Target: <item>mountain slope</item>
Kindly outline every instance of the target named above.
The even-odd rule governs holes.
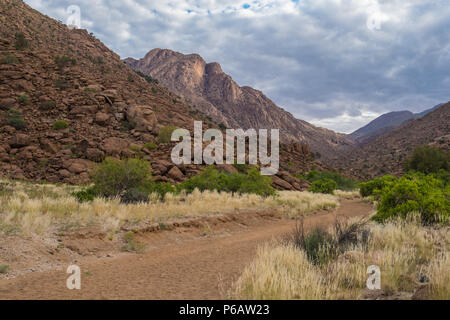
[[[441,148],[449,148],[450,134],[450,103],[446,103],[433,111],[422,117],[411,120],[392,131],[361,147],[354,150],[338,160],[337,165],[342,169],[352,173],[361,178],[367,178],[384,174],[389,173],[397,174],[402,172],[402,161],[413,151],[416,146],[424,144],[434,144]]]
[[[156,79],[171,90],[182,96],[194,106],[208,115],[217,122],[231,128],[280,129],[280,134],[283,141],[295,141],[308,144],[314,152],[319,152],[325,160],[332,160],[337,154],[349,149],[354,145],[353,141],[343,134],[336,133],[330,130],[316,127],[304,121],[296,119],[290,114],[275,104],[261,92],[247,86],[241,87],[228,75],[224,73],[218,63],[207,63],[197,54],[186,55],[169,50],[153,49],[143,58],[139,60],[129,58],[124,61],[133,68]]]
[[[440,104],[435,106],[420,113],[413,113],[409,111],[400,111],[387,113],[382,115],[363,127],[350,134],[349,133],[349,137],[356,141],[360,145],[368,143],[374,140],[382,135],[392,131],[403,124],[410,120],[424,116],[429,113],[433,111],[444,104]]]
[[[186,128],[192,132],[195,119],[203,121],[205,128],[219,126],[202,113],[189,107],[186,102],[166,88],[147,78],[141,76],[122,62],[118,56],[86,30],[71,30],[65,25],[40,13],[18,0],[1,0],[0,9],[0,176],[52,182],[89,183],[89,171],[100,161],[106,157],[142,157],[151,162],[156,181],[180,182],[196,174],[203,168],[199,165],[181,165],[176,167],[169,158],[174,144],[158,142],[158,136],[161,128],[168,125]],[[273,177],[275,187],[283,189],[303,189],[302,183],[287,172],[297,173],[310,170],[312,166],[321,167],[320,163],[313,162],[308,146],[300,144],[284,145],[280,154],[281,170],[277,177]],[[151,141],[155,147],[145,147]]]

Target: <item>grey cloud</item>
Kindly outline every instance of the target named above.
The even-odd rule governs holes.
[[[89,29],[121,56],[139,58],[154,47],[167,48],[186,53],[199,53],[208,61],[217,61],[241,85],[249,85],[261,90],[279,105],[298,117],[335,130],[350,132],[382,113],[395,110],[420,111],[447,100],[449,95],[450,44],[450,8],[445,0],[394,0],[388,1],[362,0],[305,0],[297,2],[276,0],[250,1],[250,9],[242,9],[243,1],[173,1],[170,6],[162,2],[149,0],[105,1],[27,0],[31,5],[55,18],[65,20],[63,9],[72,4],[80,5],[84,22],[89,22]],[[368,16],[374,12],[383,18],[379,30],[369,30],[366,24]]]

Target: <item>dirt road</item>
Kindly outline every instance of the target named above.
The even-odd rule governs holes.
[[[221,299],[221,288],[226,287],[239,276],[243,269],[254,257],[258,245],[291,231],[295,224],[294,220],[277,220],[275,221],[266,221],[262,224],[248,227],[245,231],[233,234],[173,243],[148,250],[143,254],[124,254],[114,258],[103,258],[88,262],[79,262],[82,271],[81,290],[69,290],[65,287],[68,276],[63,269],[31,274],[11,280],[0,280],[0,299]],[[371,205],[357,200],[343,200],[339,209],[333,212],[308,216],[305,220],[305,227],[331,225],[336,215],[348,217],[368,215],[372,209]]]

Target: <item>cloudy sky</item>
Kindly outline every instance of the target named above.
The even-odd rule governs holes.
[[[385,112],[399,110],[421,111],[442,102],[450,101],[450,5],[448,0],[193,0],[181,1],[177,0],[24,0],[32,7],[65,23],[71,15],[67,8],[74,4],[81,9],[81,27],[89,30],[123,58],[129,57],[142,58],[151,48],[166,48],[185,53],[199,53],[208,62],[219,62],[225,72],[231,75],[238,84],[251,86],[262,91],[276,103],[296,116],[309,122],[341,132],[349,133]]]

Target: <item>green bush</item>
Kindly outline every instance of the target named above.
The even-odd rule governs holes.
[[[19,111],[18,111],[14,109],[10,109],[6,114],[6,118],[7,124],[13,127],[18,130],[24,129],[26,127],[26,123],[24,119],[22,117]]]
[[[97,193],[94,187],[91,187],[84,190],[79,191],[72,194],[80,203],[93,201],[97,194]]]
[[[173,131],[177,129],[177,127],[173,126],[166,126],[161,128],[159,133],[158,136],[158,141],[161,143],[170,143],[171,141],[171,136],[173,132]]]
[[[306,180],[312,183],[315,181],[319,180],[328,179],[335,181],[337,185],[337,189],[344,190],[352,190],[357,189],[358,185],[358,182],[352,179],[335,172],[323,171],[312,170],[305,176]]]
[[[18,97],[17,100],[20,103],[25,105],[30,103],[29,99],[27,95],[22,95]]]
[[[0,60],[0,64],[18,64],[19,62],[18,58],[12,55],[6,55]]]
[[[333,194],[334,190],[336,190],[338,186],[336,182],[334,180],[325,178],[323,179],[314,181],[309,189],[310,192],[317,193]]]
[[[149,150],[154,150],[158,148],[158,145],[156,143],[152,142],[149,142],[145,144],[144,147],[145,148]]]
[[[405,218],[414,213],[419,213],[424,224],[428,224],[440,222],[449,222],[450,216],[450,196],[449,189],[442,181],[437,179],[431,175],[415,174],[409,174],[384,187],[381,191],[380,202],[377,213],[374,217],[375,221],[382,222],[389,218],[398,217]]]
[[[244,193],[257,194],[265,197],[275,195],[275,190],[271,187],[272,180],[268,177],[262,176],[256,167],[251,168],[246,174],[238,173],[229,173],[217,171],[213,166],[208,166],[201,174],[194,177],[179,185],[178,189],[190,193],[197,189],[201,191],[212,190],[234,193]]]
[[[388,186],[395,182],[397,178],[391,175],[386,175],[366,182],[360,183],[360,193],[362,197],[374,196],[377,198],[380,194],[384,187]]]
[[[15,48],[18,50],[23,50],[29,47],[29,43],[27,39],[25,37],[23,33],[16,33],[15,36],[16,41],[15,44]]]
[[[427,174],[434,173],[438,173],[441,169],[446,171],[450,170],[450,152],[441,150],[435,147],[424,145],[416,148],[413,153],[411,157],[405,160],[404,165],[405,172],[411,170],[421,172]]]
[[[56,102],[52,100],[48,100],[50,101],[45,101],[40,104],[40,110],[47,111],[51,110],[56,108]]]
[[[53,129],[58,130],[62,130],[68,128],[69,124],[66,121],[62,120],[56,120],[53,125]]]
[[[76,59],[71,57],[65,56],[56,56],[54,59],[55,63],[60,71],[61,71],[66,67],[69,65],[75,65],[76,63]]]
[[[146,160],[136,158],[121,160],[107,158],[101,163],[95,171],[93,178],[96,190],[99,194],[105,197],[112,197],[119,196],[127,190],[142,187],[149,181],[149,177],[151,173],[151,166]]]

